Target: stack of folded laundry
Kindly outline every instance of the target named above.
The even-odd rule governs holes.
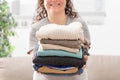
[[[39,46],[38,52],[37,50],[36,55],[34,59],[33,60],[33,66],[36,71],[46,74],[50,74],[65,75],[69,75],[80,74],[84,71],[83,70],[82,68],[84,64],[85,66],[85,60],[84,62],[82,48],[84,40],[84,36],[82,28],[82,24],[79,22],[74,22],[68,25],[64,25],[50,24],[43,26],[36,32],[36,36],[39,41],[40,41],[40,46],[41,44],[42,50]]]

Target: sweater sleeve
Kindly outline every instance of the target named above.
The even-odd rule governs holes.
[[[82,22],[83,27],[82,27],[84,31],[84,37],[85,35],[84,42],[84,47],[82,47],[83,49],[82,48],[84,55],[90,55],[88,51],[88,49],[90,49],[91,42],[90,38],[90,34],[89,29],[86,23],[84,23],[86,22],[82,20],[81,22]]]
[[[82,27],[84,31],[85,41],[84,39],[84,44],[89,47],[87,48],[90,48],[91,41],[90,38],[90,33],[87,25],[83,20],[82,23],[83,27]]]
[[[48,24],[47,18],[43,19],[42,20],[31,25],[29,36],[29,40],[28,53],[27,51],[28,55],[31,51],[32,50],[33,50],[37,47],[39,42],[37,38],[36,37],[36,31],[39,30],[40,27],[45,25]]]
[[[37,30],[33,27],[31,27],[29,36],[29,40],[28,53],[27,51],[28,55],[32,49],[33,50],[38,44],[38,41],[36,37],[35,38],[35,34]]]

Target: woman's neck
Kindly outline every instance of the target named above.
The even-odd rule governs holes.
[[[52,16],[48,15],[48,19],[49,23],[53,23],[62,25],[66,24],[67,20],[67,16],[64,14],[62,15],[56,15]]]

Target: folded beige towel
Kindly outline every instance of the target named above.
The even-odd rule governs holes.
[[[69,52],[78,53],[79,51],[79,49],[71,48],[58,45],[48,44],[42,44],[43,51],[45,49],[51,49],[60,50],[64,50]]]
[[[51,39],[53,40],[49,39],[42,39],[41,38],[40,43],[45,44],[50,44],[63,46],[67,47],[72,48],[80,49],[82,45],[82,42],[79,40],[55,40]]]
[[[71,39],[74,40],[75,39],[79,40],[80,39],[82,41],[84,41],[84,36],[82,26],[83,25],[79,22],[74,22],[68,25],[64,25],[50,24],[43,26],[36,32],[36,38],[37,36],[38,40],[43,39],[69,39],[67,40]]]

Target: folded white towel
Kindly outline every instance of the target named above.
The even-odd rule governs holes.
[[[71,40],[76,39],[78,40],[79,39],[82,41],[84,41],[84,36],[82,26],[83,25],[79,22],[74,22],[68,25],[64,25],[52,24],[48,24],[44,26],[42,26],[36,33],[36,38],[37,36],[38,40],[43,39],[73,39]]]

